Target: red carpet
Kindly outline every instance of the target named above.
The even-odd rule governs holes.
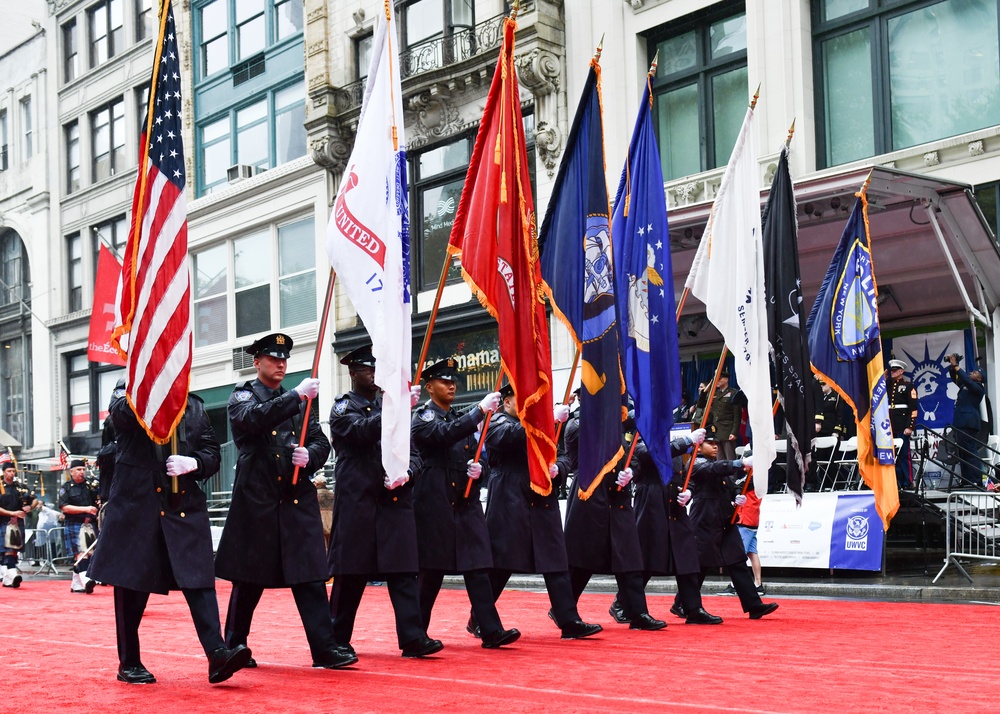
[[[668,614],[669,598],[650,596],[651,613],[671,623],[664,632],[634,632],[613,623],[607,613],[610,594],[584,594],[580,608],[583,619],[604,624],[605,632],[587,641],[563,641],[546,615],[548,600],[544,593],[506,592],[498,605],[507,626],[521,629],[521,641],[501,651],[486,651],[463,630],[469,606],[463,590],[442,590],[429,634],[445,641],[444,652],[429,660],[405,660],[399,657],[387,591],[370,586],[362,603],[354,645],[361,662],[345,671],[312,670],[305,638],[289,591],[265,591],[249,643],[261,668],[239,672],[225,684],[212,685],[182,595],[152,596],[141,630],[144,663],[159,680],[157,685],[137,686],[115,682],[116,656],[111,588],[100,588],[91,596],[70,594],[68,581],[26,581],[20,590],[0,590],[2,664],[8,686],[8,712],[53,712],[69,706],[76,710],[153,713],[162,711],[291,712],[495,711],[636,712],[996,712],[995,667],[999,611],[993,606],[796,600],[782,599],[779,611],[760,621],[748,621],[734,597],[706,597],[706,609],[727,619],[723,626],[687,626]],[[228,598],[229,583],[218,582],[223,612]]]

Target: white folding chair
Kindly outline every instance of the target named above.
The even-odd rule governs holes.
[[[837,445],[840,438],[836,435],[815,437],[812,441],[812,451],[814,460],[821,454],[825,456],[828,452],[829,456],[823,461],[816,461],[816,466],[818,482],[818,490],[823,491],[832,465],[837,454]]]
[[[833,465],[836,467],[831,485],[831,491],[850,490],[857,468],[857,437],[852,437],[839,443],[837,450],[837,457]]]

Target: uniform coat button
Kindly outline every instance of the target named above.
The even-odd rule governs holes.
[[[180,517],[184,518],[186,513],[182,512],[180,513]]]
[[[160,512],[161,517],[165,516],[165,512],[163,511]]]

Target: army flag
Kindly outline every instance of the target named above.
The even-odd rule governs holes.
[[[515,21],[510,17],[504,20],[503,41],[449,241],[449,254],[461,256],[462,276],[488,312],[498,320],[501,364],[514,390],[519,418],[526,431],[531,489],[542,495],[549,495],[552,485],[548,469],[555,462],[556,452],[551,385],[550,341],[543,298],[544,288],[538,258],[536,226],[514,54]]]
[[[774,430],[770,378],[763,248],[762,243],[758,164],[753,132],[754,109],[749,107],[713,205],[708,222],[686,282],[692,294],[705,303],[708,318],[723,335],[726,345],[733,354],[738,382],[747,399],[747,408],[752,435],[755,492],[762,497],[767,491],[768,472],[775,457]]]
[[[336,198],[326,234],[326,245],[329,261],[370,335],[378,383],[383,391],[382,430],[382,463],[388,477],[394,481],[407,473],[410,456],[410,420],[411,314],[408,203],[405,148],[401,144],[404,134],[398,56],[392,45],[397,37],[391,1],[385,0],[383,15],[373,39],[373,50],[355,143]]]
[[[636,428],[646,445],[664,483],[668,483],[673,475],[670,442],[674,411],[682,398],[671,253],[661,166],[651,113],[651,71],[646,84],[614,203],[612,229],[615,285],[622,367],[627,389],[634,402]]]
[[[807,323],[809,349],[814,371],[845,399],[854,412],[857,426],[858,466],[864,480],[874,493],[876,508],[886,530],[899,505],[899,500],[894,465],[893,439],[889,419],[888,392],[883,361],[877,305],[878,294],[868,232],[867,200],[864,189],[857,194],[858,198],[815,301]]]
[[[587,499],[622,457],[621,434],[623,389],[618,353],[607,185],[606,187],[601,93],[601,68],[596,57],[591,65],[539,236],[542,275],[556,316],[566,325],[582,355],[582,384],[580,405],[579,464],[577,482],[580,498]]]
[[[802,303],[797,234],[796,204],[788,164],[788,146],[783,146],[762,221],[765,281],[768,301],[767,326],[778,393],[787,427],[789,447],[786,453],[786,482],[797,503],[801,503],[805,477],[810,467],[812,438],[815,433],[815,401]]]

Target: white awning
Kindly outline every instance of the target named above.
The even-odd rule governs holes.
[[[10,434],[0,427],[0,448],[4,448],[8,447],[13,448],[19,448],[23,445]]]

